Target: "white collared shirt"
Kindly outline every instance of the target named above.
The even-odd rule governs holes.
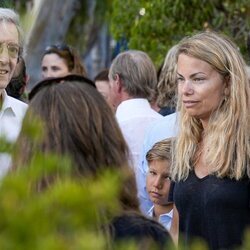
[[[173,208],[170,212],[163,214],[160,215],[158,221],[161,224],[169,231],[171,226],[173,215]],[[154,207],[153,205],[147,213],[148,216],[152,218],[154,217]]]
[[[18,136],[21,129],[22,123],[23,118],[26,112],[28,105],[23,102],[20,101],[7,95],[5,89],[2,93],[3,103],[2,108],[0,111],[0,136],[5,139],[9,142],[14,143],[16,140]],[[1,152],[0,155],[0,177],[2,177],[7,171],[10,166],[11,162],[11,158],[10,155],[3,152]]]
[[[139,159],[141,152],[146,131],[148,129],[149,125],[158,120],[164,117],[152,109],[147,99],[141,98],[133,98],[135,99],[130,99],[122,102],[118,107],[116,113],[116,117],[124,137],[128,145],[130,152],[130,157],[135,171],[139,163]]]

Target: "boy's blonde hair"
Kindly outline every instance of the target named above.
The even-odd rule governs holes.
[[[147,152],[146,157],[146,158],[148,162],[149,163],[156,160],[164,161],[162,160],[172,161],[172,139],[166,139],[164,140],[163,140],[154,144],[152,148]]]

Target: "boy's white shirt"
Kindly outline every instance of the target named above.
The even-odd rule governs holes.
[[[160,223],[169,231],[170,229],[173,217],[173,208],[170,212],[163,214],[160,215],[158,221]],[[147,213],[148,216],[152,218],[153,218],[154,207],[153,205]]]

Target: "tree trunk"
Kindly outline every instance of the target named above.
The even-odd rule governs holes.
[[[30,82],[27,89],[31,89],[37,81],[41,79],[41,73],[40,69],[41,57],[46,46],[64,41],[69,26],[71,21],[75,14],[79,6],[79,0],[68,0],[64,1],[60,0],[43,0],[41,2],[37,17],[28,37],[27,42],[27,53],[25,57],[28,72],[30,76]]]

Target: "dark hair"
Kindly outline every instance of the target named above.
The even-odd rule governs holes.
[[[27,78],[26,70],[26,66],[23,57],[19,56],[19,59],[17,64],[12,78],[9,84],[7,85],[6,90],[7,94],[12,97],[19,99],[21,99],[21,97],[25,90],[26,82],[26,76]]]
[[[30,92],[28,97],[29,99],[29,101],[43,88],[51,85],[61,83],[65,81],[75,81],[80,82],[84,84],[88,84],[95,88],[95,84],[89,79],[83,76],[71,74],[61,77],[57,77],[47,78],[43,80],[36,83],[32,90]]]
[[[111,242],[115,249],[115,245],[123,242],[127,242],[129,240],[133,241],[139,245],[144,246],[148,249],[152,249],[154,245],[155,249],[166,249],[167,244],[173,244],[172,240],[169,234],[163,226],[156,221],[153,220],[135,212],[126,212],[121,215],[114,217],[108,225],[104,228],[107,232]]]
[[[109,69],[105,69],[101,71],[95,76],[94,81],[109,81],[108,74],[109,76]]]
[[[24,119],[32,119],[32,116],[37,115],[45,122],[45,135],[40,149],[45,152],[54,152],[60,155],[66,154],[70,155],[75,165],[78,172],[85,174],[91,173],[95,174],[98,169],[106,166],[113,167],[119,167],[127,164],[127,146],[119,128],[108,105],[95,88],[87,83],[66,80],[62,81],[57,81],[57,79],[49,79],[47,85],[43,81],[34,88],[40,88],[32,98],[28,107],[27,115]],[[29,149],[31,145],[27,145],[25,148]]]
[[[53,78],[42,81],[31,91],[32,97],[25,117],[23,123],[23,127],[17,142],[17,149],[14,161],[13,170],[18,169],[30,163],[33,157],[36,153],[43,152],[44,154],[51,153],[61,156],[68,156],[72,162],[72,176],[81,177],[91,176],[95,177],[106,169],[117,170],[125,175],[124,184],[121,188],[119,197],[121,204],[124,209],[139,209],[138,201],[136,195],[136,187],[134,174],[128,164],[128,148],[113,114],[109,106],[101,96],[101,95],[88,81],[84,81],[84,77],[71,75],[60,78]],[[30,124],[36,117],[40,118],[44,126],[44,134],[41,141],[31,140],[25,133],[25,124]],[[47,180],[37,184],[40,188],[46,188],[50,183],[50,175]],[[68,79],[77,79],[82,79],[82,81]]]
[[[85,76],[87,76],[87,73],[85,68],[76,50],[69,46],[65,44],[57,44],[55,45],[51,45],[47,47],[46,48],[43,54],[42,59],[45,55],[50,54],[56,54],[64,60],[68,68],[70,73]]]

